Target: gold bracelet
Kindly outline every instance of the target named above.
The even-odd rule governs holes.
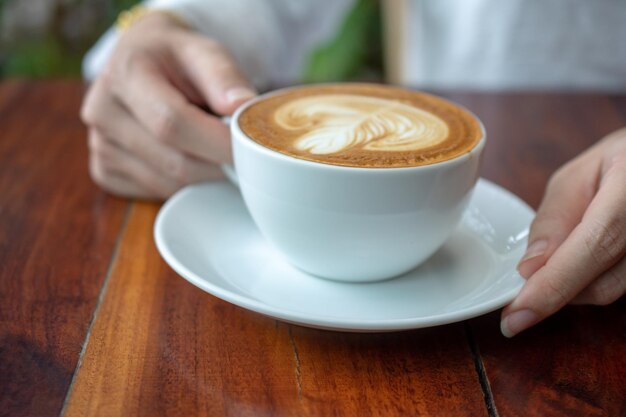
[[[150,8],[140,4],[138,4],[127,10],[121,12],[116,20],[115,27],[122,32],[128,29],[144,16],[154,13],[160,13],[169,17],[179,26],[186,29],[190,29],[191,25],[182,17],[178,14],[170,10]]]

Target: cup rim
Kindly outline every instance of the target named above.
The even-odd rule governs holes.
[[[460,164],[480,154],[486,143],[487,133],[483,123],[479,117],[465,106],[439,96],[422,91],[386,84],[379,84],[388,88],[418,92],[444,101],[465,110],[478,122],[482,135],[476,145],[467,152],[447,160],[425,165],[393,167],[367,167],[339,165],[304,159],[282,153],[264,146],[249,137],[241,128],[238,123],[239,116],[248,108],[260,101],[293,90],[305,87],[315,86],[352,85],[380,85],[371,83],[355,82],[331,82],[327,83],[301,84],[276,89],[259,95],[247,101],[237,108],[230,119],[231,141],[243,139],[244,143],[259,152],[271,157],[277,158],[289,163],[299,164],[313,168],[358,172],[397,172],[434,170],[447,166]]]

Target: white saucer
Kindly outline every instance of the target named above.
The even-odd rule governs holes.
[[[340,283],[311,276],[293,267],[263,239],[248,213],[238,190],[226,181],[189,186],[176,194],[160,209],[154,231],[157,246],[165,261],[179,274],[193,284],[219,298],[247,309],[285,321],[318,328],[351,331],[392,331],[434,326],[463,320],[495,310],[509,303],[519,291],[523,282],[515,268],[525,249],[529,225],[534,215],[534,211],[514,195],[490,182],[480,179],[460,226],[441,250],[414,271],[394,279],[376,283]]]

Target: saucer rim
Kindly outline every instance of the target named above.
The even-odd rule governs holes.
[[[496,310],[510,303],[520,291],[524,281],[519,282],[515,287],[494,298],[466,308],[445,313],[414,317],[387,319],[363,319],[359,320],[330,316],[305,314],[301,312],[276,307],[242,294],[237,293],[216,284],[211,280],[203,278],[186,267],[171,251],[164,236],[164,224],[169,215],[186,195],[195,191],[196,184],[182,189],[177,192],[162,206],[157,215],[153,229],[153,233],[157,249],[167,264],[181,277],[200,289],[220,299],[248,310],[279,320],[299,325],[321,329],[339,331],[378,332],[399,331],[430,327],[454,323],[483,315]],[[502,187],[484,178],[479,178],[476,187],[490,188],[510,199],[515,200],[523,209],[528,210],[531,215],[535,214],[534,210],[519,197]],[[362,285],[358,283],[346,283],[350,285]],[[219,184],[228,183],[220,181]]]

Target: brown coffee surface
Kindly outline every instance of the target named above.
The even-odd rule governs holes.
[[[317,86],[304,86],[281,91],[258,102],[245,109],[238,118],[239,126],[246,135],[267,148],[298,158],[322,163],[345,166],[373,168],[407,167],[433,164],[458,157],[472,150],[483,136],[482,128],[476,118],[466,110],[448,101],[429,94],[376,84],[354,84],[346,83]]]

